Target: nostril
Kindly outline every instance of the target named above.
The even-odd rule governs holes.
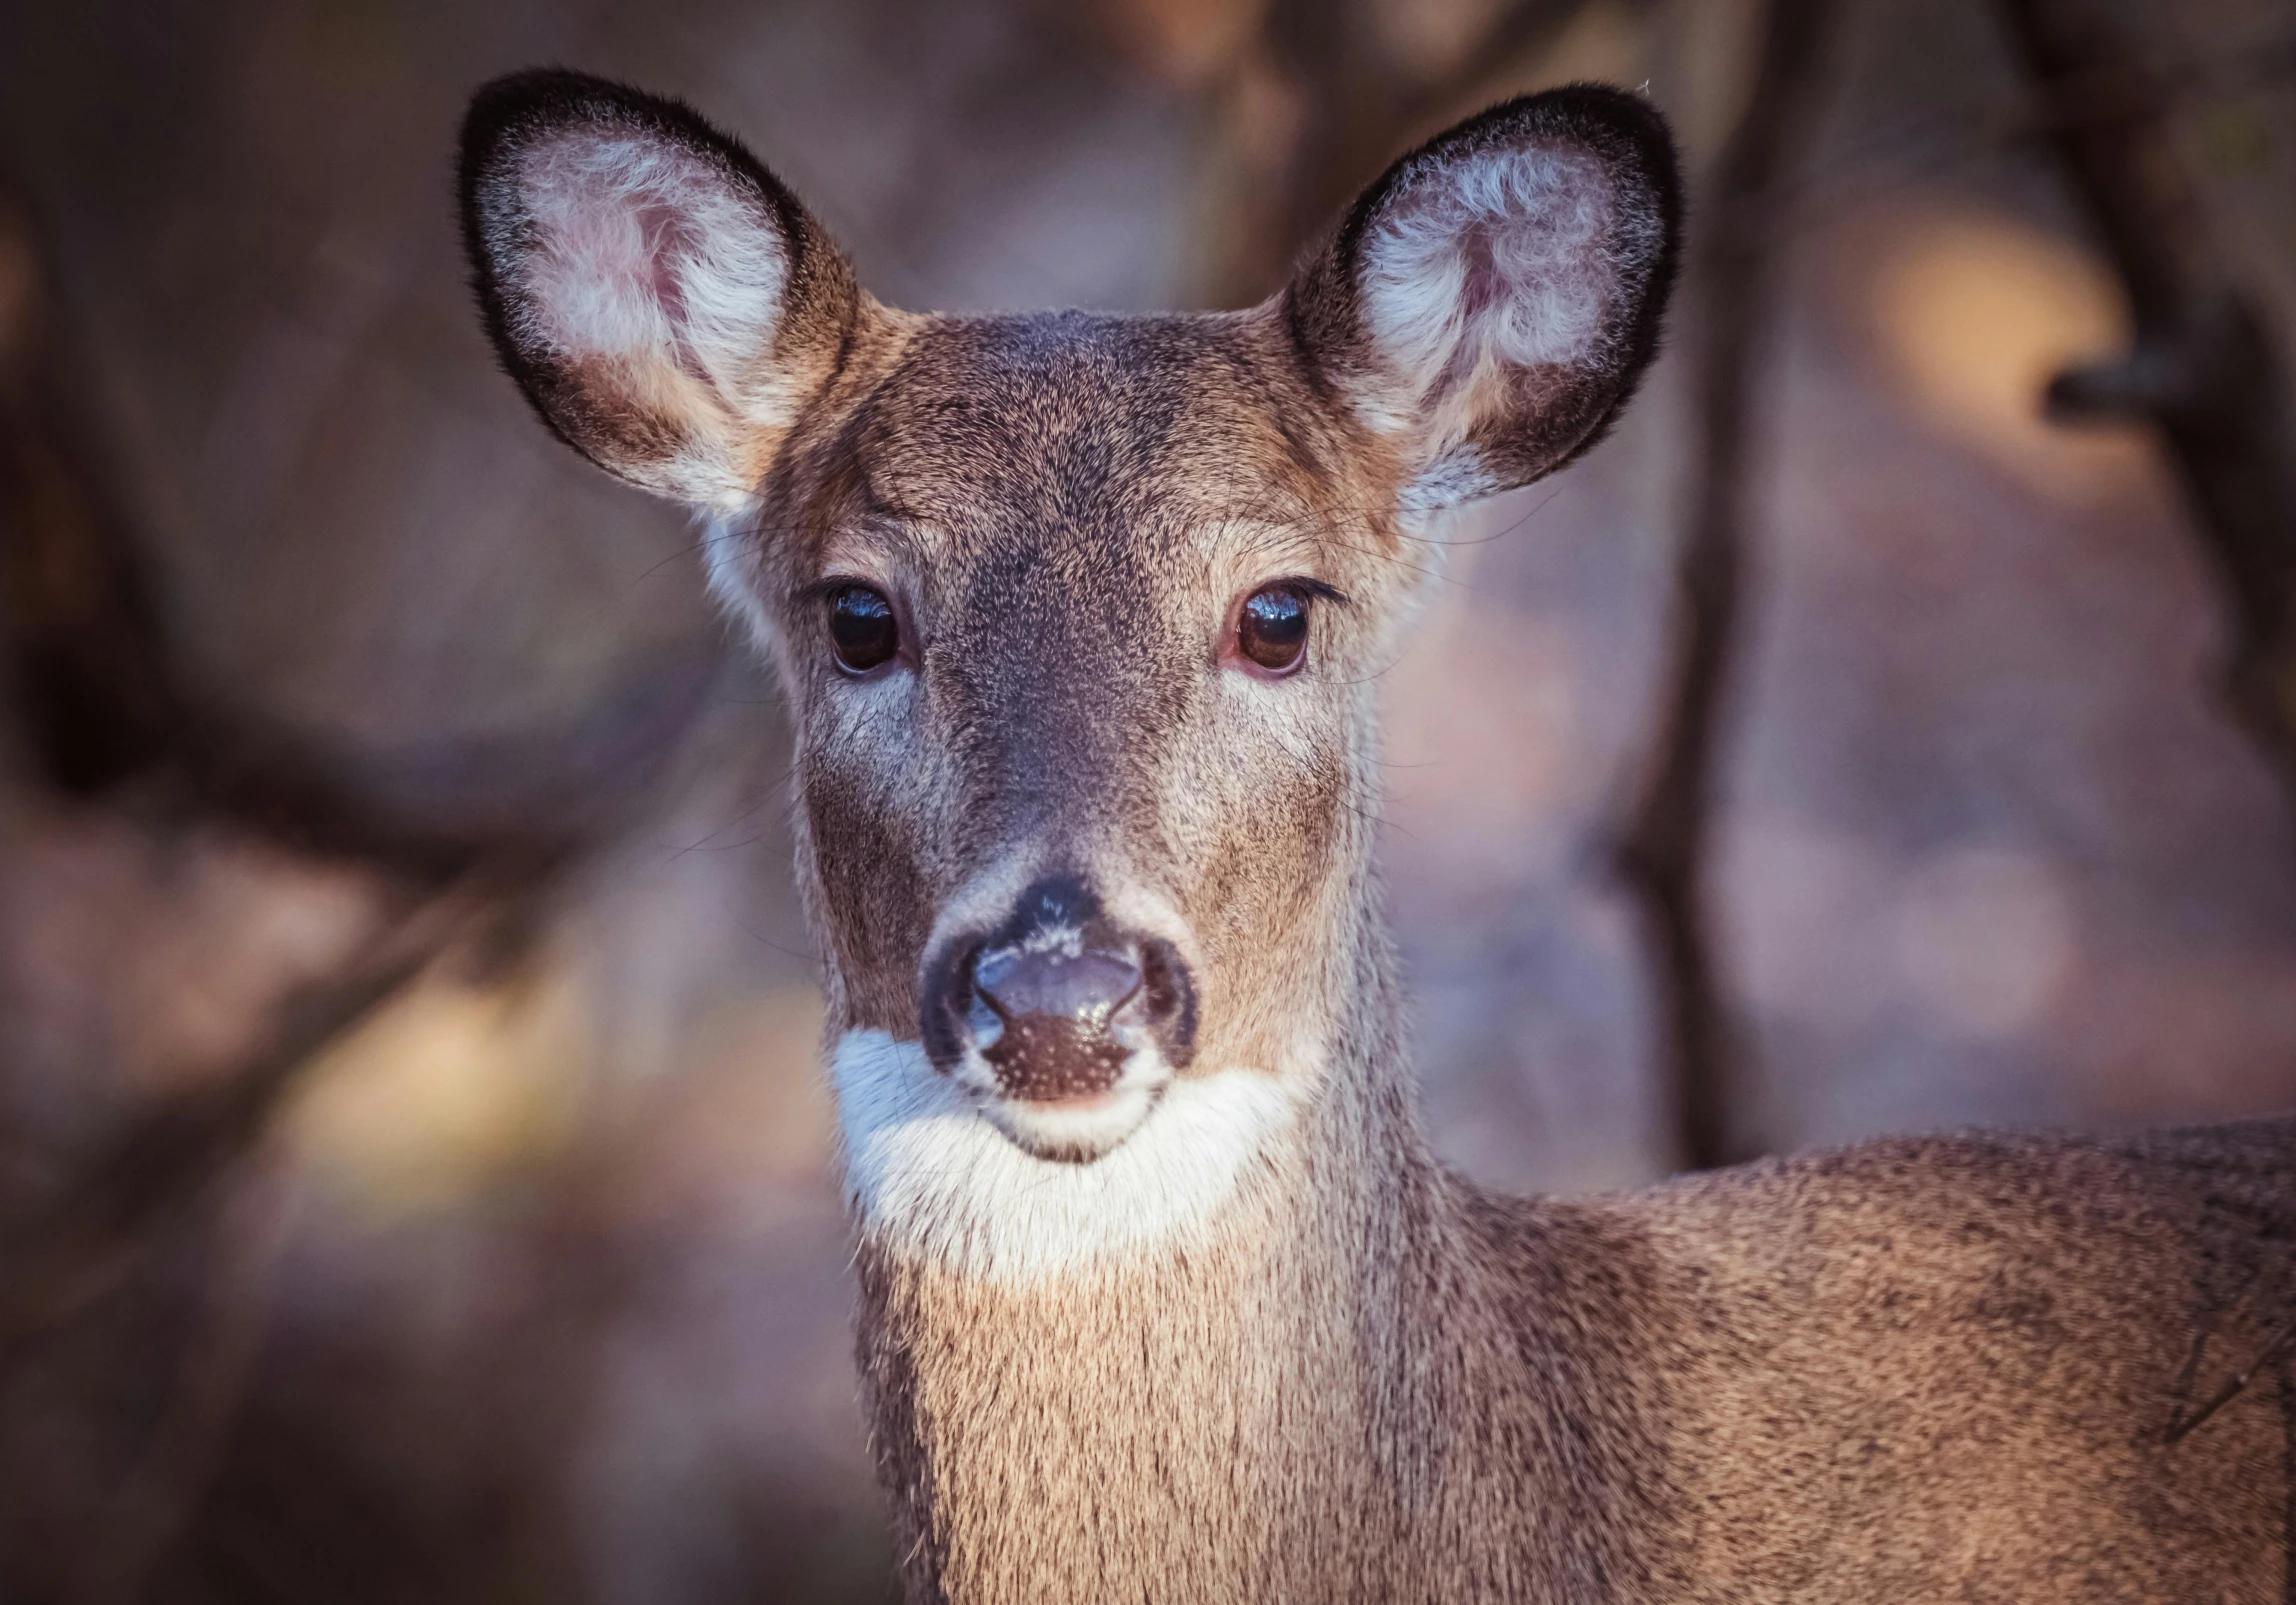
[[[1148,1022],[1161,1039],[1166,1059],[1176,1068],[1185,1068],[1192,1058],[1197,1009],[1190,971],[1172,943],[1157,938],[1144,944],[1141,954],[1142,991]]]
[[[921,1037],[930,1060],[945,1071],[960,1058],[968,1031],[977,1038],[1000,1029],[994,1013],[985,1007],[972,982],[981,945],[951,946],[932,961],[922,977],[919,998]]]
[[[1142,988],[1142,967],[1126,955],[1090,950],[1067,952],[1057,949],[1004,948],[980,955],[974,964],[973,985],[978,994],[1004,1023],[1023,1017],[1063,1019],[1084,1026],[1101,1027]]]

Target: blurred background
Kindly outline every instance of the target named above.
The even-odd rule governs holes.
[[[1383,851],[1435,1140],[1469,1174],[1513,1188],[1610,1188],[1729,1158],[1968,1122],[2112,1129],[2296,1104],[2296,456],[2284,355],[2296,339],[2296,10],[2272,0],[605,0],[0,0],[0,1598],[25,1602],[874,1601],[892,1590],[848,1358],[846,1250],[817,1055],[817,966],[792,898],[784,716],[703,596],[690,528],[555,445],[492,365],[464,296],[449,161],[464,98],[494,72],[560,62],[683,96],[744,138],[815,206],[885,300],[938,309],[1233,306],[1272,290],[1302,243],[1406,145],[1503,94],[1587,77],[1644,86],[1679,128],[1693,180],[1693,248],[1671,349],[1615,437],[1562,477],[1458,518],[1438,601],[1384,685],[1392,747]]]

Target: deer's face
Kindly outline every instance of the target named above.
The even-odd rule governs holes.
[[[1239,1166],[1315,1088],[1361,972],[1368,825],[1378,791],[1369,690],[1430,566],[1421,523],[1456,502],[1529,481],[1584,449],[1614,414],[1652,353],[1677,227],[1671,151],[1653,113],[1613,91],[1567,90],[1490,112],[1397,163],[1281,298],[1248,312],[1186,317],[915,317],[870,301],[816,225],[763,167],[683,110],[593,81],[550,73],[494,85],[475,104],[464,150],[465,213],[482,304],[505,361],[557,432],[606,469],[695,506],[708,519],[713,581],[776,663],[797,717],[801,872],[828,962],[850,1164],[893,1140],[901,1166],[976,1167],[981,1143],[1056,1172],[1109,1169],[1156,1131],[1171,1163]]]
[[[1126,1138],[1180,1076],[1225,1065],[1279,1068],[1314,1053],[1297,1024],[1325,1014],[1329,942],[1358,866],[1372,780],[1364,705],[1383,639],[1423,565],[1395,531],[1368,527],[1346,475],[1347,456],[1269,320],[1051,317],[896,325],[849,407],[793,443],[765,515],[789,540],[754,544],[740,587],[769,610],[769,636],[798,711],[798,772],[815,909],[842,987],[840,1024],[915,1041],[1008,1139],[1044,1156],[1093,1160]]]

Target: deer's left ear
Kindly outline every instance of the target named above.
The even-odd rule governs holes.
[[[1358,200],[1329,244],[1307,263],[1284,295],[1284,310],[1305,360],[1353,421],[1395,452],[1399,511],[1423,513],[1531,482],[1570,460],[1604,433],[1654,356],[1678,252],[1682,206],[1674,146],[1662,118],[1642,97],[1600,86],[1577,86],[1516,99],[1457,126],[1401,159]]]

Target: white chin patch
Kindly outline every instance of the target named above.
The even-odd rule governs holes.
[[[935,1071],[919,1045],[868,1029],[841,1038],[830,1065],[838,1102],[847,1187],[863,1232],[886,1246],[967,1274],[1008,1282],[1051,1278],[1114,1263],[1205,1231],[1268,1158],[1272,1140],[1292,1119],[1296,1101],[1284,1081],[1252,1069],[1173,1079],[1158,1066],[1131,1071],[1101,1100],[1064,1105],[1021,1104],[975,1087],[975,1066],[962,1064],[954,1077]]]
[[[1139,1128],[1166,1090],[1161,1085],[1121,1086],[1096,1099],[1060,1104],[1034,1104],[996,1097],[977,1104],[978,1112],[1009,1140],[1035,1157],[1075,1163],[1093,1163],[1104,1159]]]

